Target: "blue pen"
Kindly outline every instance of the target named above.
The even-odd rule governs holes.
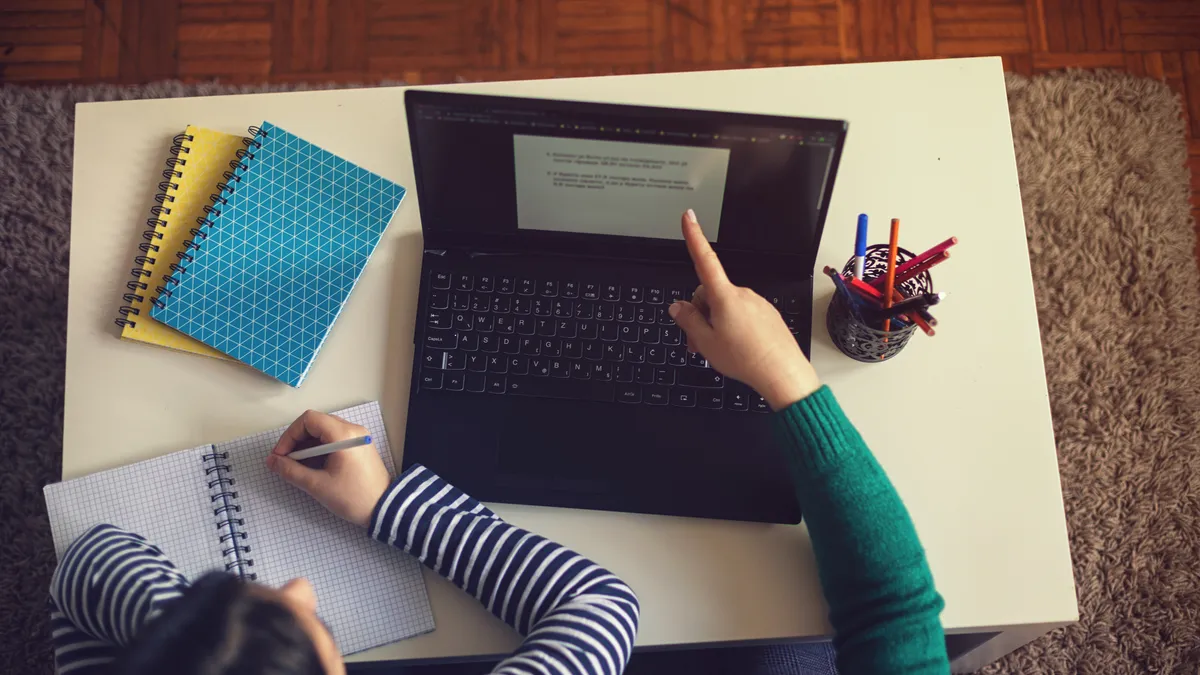
[[[860,214],[858,218],[855,248],[854,277],[862,280],[864,277],[864,272],[865,258],[867,246],[868,222],[868,216],[865,214]]]
[[[857,318],[862,319],[860,308],[861,306],[858,300],[846,285],[844,280],[838,272],[831,267],[827,266],[823,270],[833,281],[838,292],[842,294],[843,298],[852,314]]]

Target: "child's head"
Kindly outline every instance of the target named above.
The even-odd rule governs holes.
[[[342,675],[345,671],[338,651],[328,630],[316,615],[316,597],[310,584],[305,579],[294,579],[279,589],[244,582],[229,574],[214,572],[202,577],[145,627],[125,651],[114,671],[134,675],[169,672],[181,675],[237,673],[251,675]]]

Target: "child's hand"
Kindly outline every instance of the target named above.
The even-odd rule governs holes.
[[[323,468],[313,469],[287,457],[288,453],[308,446],[356,438],[369,435],[365,428],[325,413],[309,410],[296,419],[284,433],[266,460],[269,468],[289,483],[303,490],[339,517],[366,528],[376,504],[388,487],[391,479],[385,466],[373,444],[339,451],[326,456]]]

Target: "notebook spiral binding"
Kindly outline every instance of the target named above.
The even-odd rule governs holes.
[[[178,188],[177,180],[184,176],[180,169],[188,163],[182,155],[190,154],[190,147],[183,145],[185,141],[193,141],[194,137],[185,133],[174,136],[170,151],[171,155],[165,162],[167,167],[162,173],[163,181],[158,184],[158,192],[154,198],[157,204],[149,210],[152,217],[146,220],[147,229],[143,232],[142,237],[145,241],[138,246],[141,254],[134,258],[135,267],[131,268],[132,279],[126,285],[129,292],[122,295],[122,299],[129,304],[121,306],[118,310],[121,316],[115,319],[116,325],[123,328],[127,325],[132,328],[136,327],[137,321],[130,316],[139,316],[141,311],[134,303],[145,302],[148,285],[143,279],[152,275],[144,266],[156,264],[156,254],[160,253],[160,248],[155,242],[163,238],[160,228],[165,228],[169,224],[161,217],[171,213],[169,204],[174,201],[174,197],[170,195],[170,191]]]
[[[227,196],[233,194],[235,184],[242,182],[242,177],[249,168],[250,162],[255,159],[254,151],[263,147],[258,138],[267,138],[267,132],[256,126],[249,126],[247,132],[251,135],[241,140],[246,147],[237,151],[236,158],[229,163],[230,170],[223,172],[224,181],[217,184],[218,192],[208,196],[212,204],[203,206],[205,214],[196,219],[197,227],[188,229],[193,238],[183,241],[183,250],[175,254],[178,261],[170,264],[171,273],[162,276],[164,284],[156,287],[157,296],[151,299],[152,303],[160,309],[166,308],[165,301],[161,298],[170,298],[172,294],[172,287],[177,286],[188,268],[184,265],[193,261],[195,252],[199,251],[203,242],[209,236],[205,229],[215,227],[221,214],[219,206],[228,205]]]
[[[226,571],[237,573],[242,579],[253,580],[257,579],[257,574],[248,570],[254,566],[254,559],[250,557],[251,547],[247,541],[248,535],[244,528],[246,522],[240,516],[241,506],[236,503],[238,493],[235,488],[236,479],[230,475],[231,467],[223,461],[228,459],[228,452],[218,452],[214,446],[212,451],[201,456],[201,460],[204,467],[212,509],[216,523]]]

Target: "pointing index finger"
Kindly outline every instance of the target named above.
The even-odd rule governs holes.
[[[718,287],[729,283],[727,276],[717,256],[700,227],[693,211],[689,209],[682,217],[682,230],[687,247],[698,277],[702,285],[713,287]]]

